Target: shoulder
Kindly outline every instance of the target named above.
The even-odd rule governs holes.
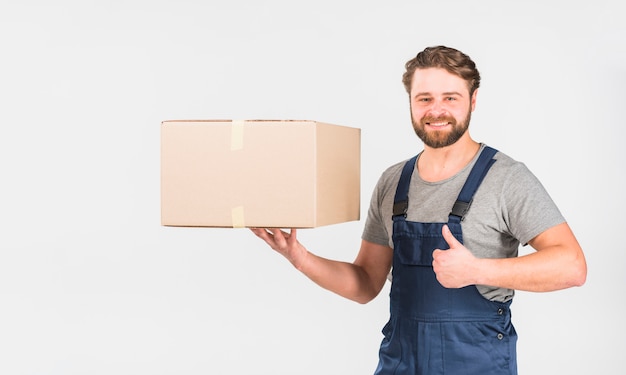
[[[494,157],[495,161],[494,166],[497,166],[502,169],[508,170],[512,168],[515,169],[521,168],[525,168],[524,163],[516,160],[511,157],[503,152],[498,150]]]
[[[481,193],[490,195],[494,198],[503,199],[503,204],[509,205],[513,203],[517,204],[522,201],[533,201],[547,196],[547,193],[539,180],[529,169],[525,164],[512,158],[506,154],[499,151],[494,157],[495,162],[485,177]]]
[[[493,165],[490,174],[494,179],[494,177],[501,182],[505,182],[522,178],[534,177],[532,173],[523,162],[514,159],[508,155],[500,151],[498,151],[493,158],[497,161]]]
[[[522,213],[531,212],[534,218],[541,216],[549,216],[548,210],[552,210],[553,214],[557,222],[561,220],[560,214],[549,194],[541,182],[524,163],[517,161],[503,153],[499,152],[495,156],[496,162],[493,164],[492,171],[486,176],[485,181],[489,180],[488,186],[489,193],[498,193],[504,204],[510,217],[515,213]]]
[[[392,178],[395,176],[399,176],[406,162],[410,160],[410,158],[409,158],[396,163],[385,169],[381,175],[381,179],[387,179]]]
[[[391,189],[395,190],[401,175],[403,168],[406,163],[410,158],[394,164],[389,167],[383,171],[379,178],[376,189],[380,193],[384,194]]]

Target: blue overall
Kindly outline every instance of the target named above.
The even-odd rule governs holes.
[[[417,156],[408,161],[405,165],[397,188],[394,201],[393,232],[394,253],[390,299],[390,319],[383,329],[384,338],[380,348],[377,375],[400,374],[404,375],[415,374],[431,375],[448,374],[462,375],[517,374],[516,349],[517,335],[511,322],[510,301],[503,303],[486,300],[474,285],[451,289],[443,287],[437,280],[432,266],[434,249],[449,249],[442,235],[442,226],[447,224],[455,237],[463,244],[461,223],[481,182],[494,162],[493,155],[498,151],[485,146],[462,189],[446,223],[434,223],[411,222],[406,220],[409,186]]]

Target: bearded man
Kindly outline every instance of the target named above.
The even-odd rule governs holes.
[[[390,318],[384,329],[376,374],[461,374],[466,375],[517,374],[516,332],[511,321],[510,306],[516,290],[540,292],[553,291],[585,284],[587,268],[582,249],[560,211],[536,177],[521,163],[494,149],[471,138],[469,128],[471,114],[475,109],[480,77],[474,62],[462,52],[445,46],[428,47],[407,63],[403,81],[408,94],[413,128],[423,143],[423,150],[412,158],[391,166],[381,176],[373,192],[358,256],[350,263],[322,258],[311,253],[297,240],[295,228],[288,232],[275,228],[256,228],[251,230],[285,257],[297,268],[320,286],[360,303],[365,303],[378,296],[391,270]],[[518,257],[519,244],[528,245],[537,251]]]

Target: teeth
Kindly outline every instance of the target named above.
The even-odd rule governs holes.
[[[448,122],[436,122],[430,123],[431,126],[435,126],[436,127],[440,126],[444,126],[448,124]]]

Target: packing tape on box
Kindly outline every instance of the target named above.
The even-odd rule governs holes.
[[[245,121],[243,120],[233,120],[231,128],[231,151],[234,151],[243,149],[243,137]]]
[[[243,206],[238,206],[231,209],[232,225],[233,228],[245,228],[244,210]]]

